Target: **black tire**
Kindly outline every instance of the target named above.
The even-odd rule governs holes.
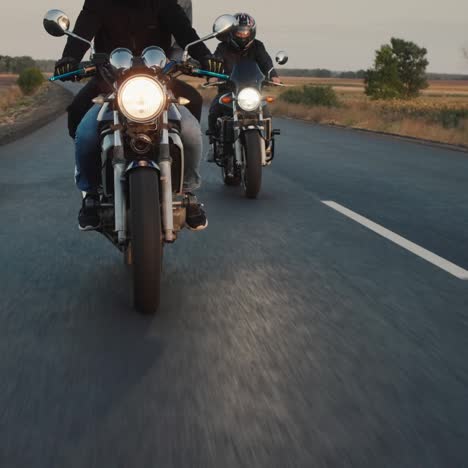
[[[130,174],[129,180],[130,192],[131,226],[131,242],[133,266],[133,284],[134,302],[136,310],[144,314],[155,314],[160,304],[160,287],[162,264],[162,239],[158,173],[152,169],[144,168],[136,168]]]
[[[265,143],[257,130],[244,132],[244,151],[245,165],[243,177],[244,192],[247,198],[256,199],[261,188],[262,178],[262,156],[261,145]]]

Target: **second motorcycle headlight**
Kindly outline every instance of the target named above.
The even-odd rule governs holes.
[[[245,88],[241,90],[237,98],[238,103],[241,108],[242,109],[247,112],[251,112],[256,110],[260,106],[262,99],[260,92],[254,88]]]
[[[118,101],[119,107],[122,112],[128,119],[138,123],[146,123],[151,121],[158,117],[165,107],[166,97],[162,85],[152,78],[148,76],[134,76],[125,81],[120,88],[118,94]]]

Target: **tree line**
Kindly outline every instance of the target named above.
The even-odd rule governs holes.
[[[277,70],[281,76],[288,77],[299,77],[322,78],[332,78],[355,79],[365,79],[366,74],[366,70],[350,71],[337,71],[326,69],[306,69],[286,68],[286,69]],[[427,72],[426,76],[428,80],[468,80],[468,75],[462,74],[439,73]]]
[[[24,70],[32,68],[36,68],[45,73],[52,73],[54,70],[55,60],[36,60],[29,56],[25,56],[13,57],[4,55],[0,55],[0,73],[6,73],[21,74]]]

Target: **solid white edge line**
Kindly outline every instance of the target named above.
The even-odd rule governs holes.
[[[468,280],[468,271],[437,255],[410,241],[374,222],[360,215],[333,201],[322,201],[322,203],[347,217],[405,249],[461,280]]]

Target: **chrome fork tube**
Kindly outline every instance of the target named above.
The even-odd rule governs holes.
[[[240,139],[241,129],[239,128],[239,124],[238,113],[237,108],[235,102],[233,102],[233,116],[235,132],[235,152],[236,160],[238,164],[242,164],[242,147]]]
[[[261,134],[261,156],[262,166],[266,166],[267,164],[266,149],[266,142],[264,136],[264,130]],[[259,119],[263,126],[264,126],[264,118],[263,109],[260,109],[259,115]]]
[[[172,178],[171,165],[172,163],[170,155],[168,124],[168,113],[166,110],[163,115],[163,125],[160,149],[160,154],[159,165],[161,173],[161,194],[162,216],[164,235],[166,242],[174,242],[175,238],[174,233],[174,229],[172,189]]]
[[[125,163],[124,150],[122,140],[121,130],[119,128],[119,116],[117,111],[114,111],[114,124],[116,127],[114,134],[114,171],[114,188],[115,222],[115,231],[117,234],[119,243],[121,244],[125,243],[127,236],[127,211],[126,200],[123,188],[123,175],[125,171]]]

